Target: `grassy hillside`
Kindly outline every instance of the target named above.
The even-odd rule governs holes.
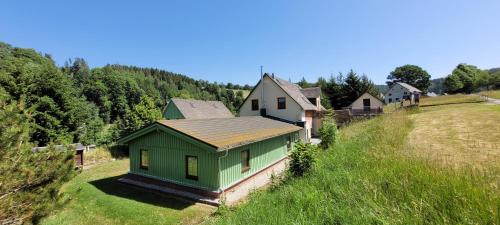
[[[91,225],[104,224],[191,224],[197,223],[212,213],[214,208],[206,205],[196,204],[182,200],[151,192],[120,183],[116,180],[128,171],[128,160],[116,160],[116,161],[96,166],[84,171],[64,186],[63,191],[63,200],[68,201],[66,205],[60,210],[53,212],[51,216],[43,220],[41,224],[69,224],[73,225],[78,224],[87,224]]]
[[[221,215],[212,221],[213,224],[393,224],[499,224],[500,193],[498,173],[481,173],[468,168],[453,169],[440,166],[413,154],[414,148],[422,146],[408,146],[408,135],[416,124],[411,120],[412,114],[400,111],[395,113],[352,125],[342,130],[341,140],[329,150],[318,154],[318,162],[313,172],[304,178],[288,180],[268,191],[255,193],[249,202],[236,209],[227,211],[222,210]],[[492,167],[491,171],[498,171],[497,167]],[[492,132],[500,132],[495,127]]]
[[[432,97],[427,97],[421,98],[420,102],[420,106],[424,107],[428,106],[443,105],[452,104],[469,103],[473,103],[482,102],[482,101],[479,96],[475,95],[456,94],[454,95],[447,95]]]

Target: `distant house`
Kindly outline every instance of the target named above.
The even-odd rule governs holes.
[[[405,100],[409,100],[412,102],[418,102],[422,91],[408,84],[400,82],[396,82],[396,83],[392,85],[386,93],[385,96],[385,102],[386,104],[404,101]]]
[[[286,159],[293,147],[293,142],[298,139],[298,131],[303,128],[291,124],[258,116],[248,117],[219,118],[188,120],[162,120],[120,139],[118,143],[128,145],[130,160],[130,170],[129,175],[120,181],[128,183],[155,189],[212,204],[218,204],[223,196],[229,204],[245,196],[250,190],[266,185],[272,173],[277,174],[284,170],[286,163]]]
[[[304,128],[301,136],[307,140],[317,133],[320,122],[314,123],[315,120],[320,121],[317,113],[326,109],[321,106],[321,101],[320,96],[321,92],[320,88],[311,88],[303,89],[297,85],[269,74],[264,74],[262,79],[258,82],[245,100],[239,109],[239,116],[255,116],[259,115],[299,125]]]
[[[218,101],[207,101],[187,99],[183,99],[173,98],[167,105],[163,114],[165,119],[195,119],[218,118],[230,118],[235,117],[226,106],[222,102]]]
[[[378,98],[368,93],[364,93],[357,99],[348,107],[351,112],[351,114],[355,116],[358,115],[371,115],[383,113],[384,102],[383,102]]]

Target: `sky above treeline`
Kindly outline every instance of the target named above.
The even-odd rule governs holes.
[[[187,75],[194,78],[226,83],[255,84],[259,78],[261,64],[266,72],[271,72],[285,79],[297,81],[304,77],[309,81],[316,81],[319,76],[327,77],[352,69],[361,74],[365,74],[378,84],[384,84],[387,76],[395,67],[406,64],[417,64],[426,70],[435,78],[447,76],[458,63],[469,63],[484,69],[500,66],[500,0],[407,0],[296,1],[292,0],[219,1],[25,1],[4,1],[0,15],[0,40],[18,47],[33,48],[42,53],[49,53],[60,66],[69,58],[80,57],[85,59],[91,67],[98,67],[108,64],[119,64],[158,68]]]

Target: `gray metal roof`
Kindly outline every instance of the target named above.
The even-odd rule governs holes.
[[[218,118],[230,118],[235,117],[229,110],[222,102],[218,101],[204,101],[200,100],[184,99],[174,98],[170,100],[176,105],[179,110],[183,115],[185,119],[195,119]]]
[[[395,82],[398,84],[402,86],[408,90],[413,93],[414,92],[422,92],[422,91],[406,83],[400,82]]]
[[[310,102],[307,98],[302,92],[300,86],[279,78],[277,77],[266,75],[269,77],[278,85],[293,99],[305,110],[317,110],[317,107]]]
[[[250,116],[246,117],[221,118],[205,119],[166,120],[159,120],[158,123],[179,132],[205,143],[214,147],[219,151],[230,149],[278,136],[301,130],[303,128],[291,124],[258,116]]]
[[[321,88],[319,87],[313,87],[309,88],[305,88],[301,89],[302,94],[307,98],[316,98],[320,97],[321,93]]]

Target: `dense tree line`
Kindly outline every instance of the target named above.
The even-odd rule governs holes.
[[[445,78],[443,82],[443,86],[446,93],[470,93],[484,89],[488,90],[492,88],[500,88],[500,71],[493,69],[488,71],[479,69],[475,66],[466,64],[459,64],[452,72],[452,73]]]
[[[316,86],[321,88],[322,92],[322,105],[327,108],[341,109],[348,106],[363,94],[367,92],[376,97],[380,97],[380,92],[374,83],[365,75],[359,75],[351,69],[346,75],[340,73],[336,76],[331,76],[328,80],[323,77],[319,77],[316,83],[309,83],[304,78],[296,84],[304,88]]]

